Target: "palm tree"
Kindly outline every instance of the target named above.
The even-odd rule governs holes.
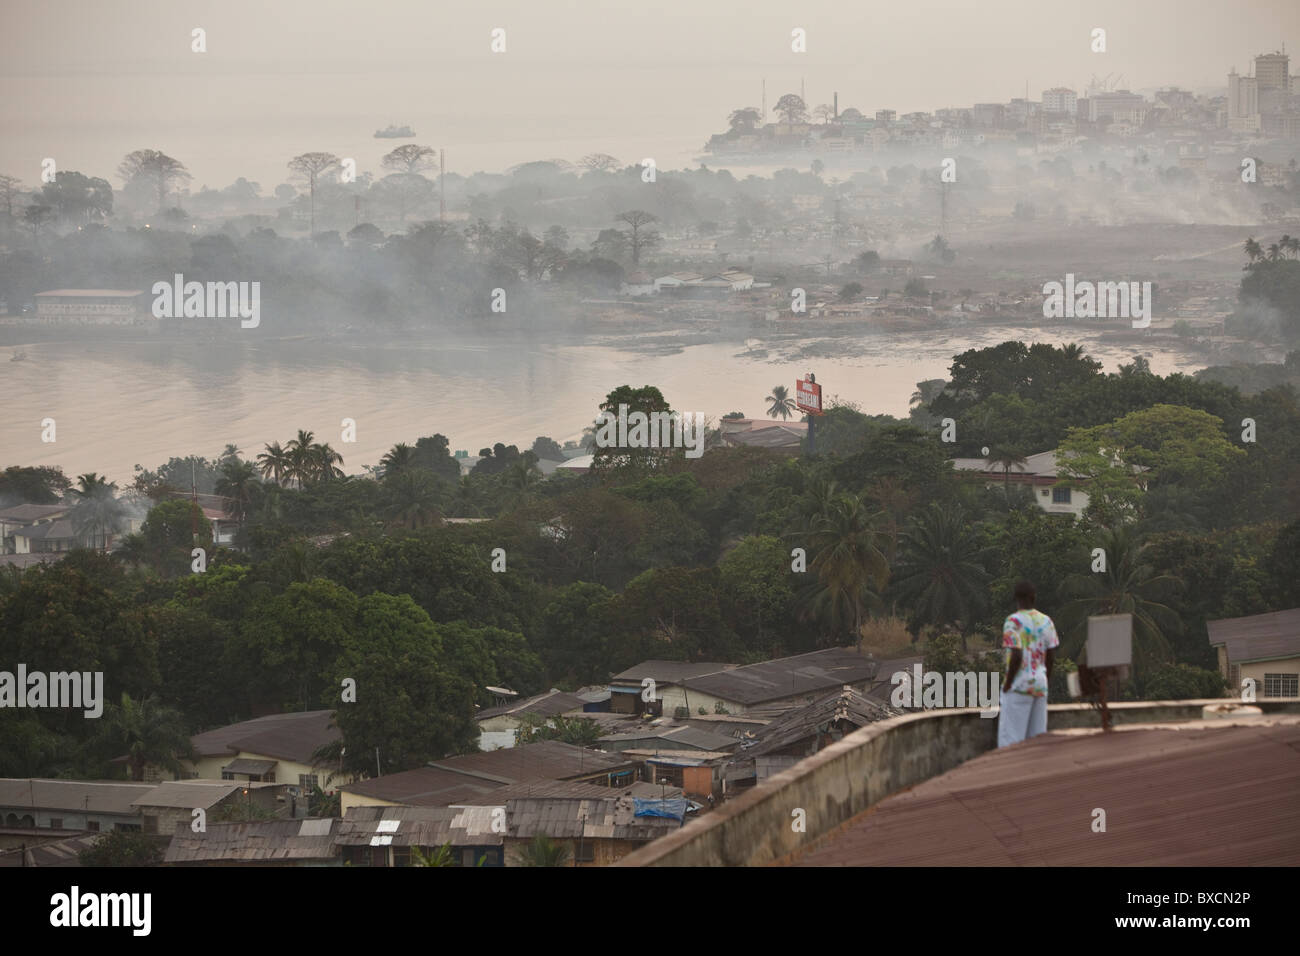
[[[162,705],[156,697],[151,696],[137,701],[124,692],[119,706],[109,705],[101,733],[114,748],[125,751],[132,781],[143,781],[147,767],[156,766],[178,776],[182,771],[181,759],[190,759],[194,756],[190,737],[186,729],[183,716],[178,710]]]
[[[829,625],[830,634],[837,636],[848,634],[860,645],[861,631],[869,607],[878,604],[878,594],[890,576],[888,561],[879,546],[882,536],[877,527],[880,513],[871,512],[862,498],[851,494],[837,495],[825,512],[812,518],[807,536],[811,558],[808,569],[816,576],[804,593],[805,616],[820,618]]]
[[[1022,450],[1015,445],[997,445],[986,458],[990,465],[1000,464],[1004,472],[1004,493],[1008,502],[1010,501],[1009,480],[1011,467],[1017,467],[1023,474],[1026,458]]]
[[[426,853],[418,846],[411,846],[411,866],[420,867],[455,867],[455,862],[449,842]]]
[[[569,850],[565,844],[553,841],[539,833],[527,846],[519,851],[517,857],[517,865],[529,867],[558,867],[567,866],[569,859]]]
[[[266,450],[257,456],[257,462],[264,477],[271,477],[277,486],[283,486],[285,481],[292,466],[292,461],[288,452],[278,442],[265,445]]]
[[[987,552],[981,545],[977,532],[960,506],[946,506],[933,502],[913,520],[901,540],[901,557],[895,569],[893,588],[898,598],[912,609],[911,619],[914,635],[925,625],[943,626],[957,621],[964,648],[968,632],[986,607],[990,576],[985,567]]]
[[[483,514],[479,502],[479,485],[470,475],[462,475],[456,485],[455,494],[452,507],[457,517],[479,517]]]
[[[794,399],[789,396],[787,388],[783,385],[778,385],[773,388],[772,393],[763,400],[769,404],[767,414],[771,417],[780,417],[784,422],[797,412],[797,407]]]
[[[384,479],[384,487],[389,499],[388,514],[404,526],[413,529],[433,524],[439,516],[437,480],[429,472],[418,469],[408,469],[394,473]]]
[[[1248,264],[1244,269],[1249,269],[1255,262],[1261,258],[1263,254],[1261,246],[1253,237],[1247,239],[1244,245],[1244,251],[1248,259]]]
[[[77,501],[70,513],[75,533],[89,541],[91,547],[106,550],[108,546],[109,536],[121,530],[125,521],[125,510],[116,497],[117,486],[93,472],[78,476],[78,487],[71,490]]]
[[[1183,582],[1175,576],[1158,573],[1143,557],[1147,545],[1140,545],[1129,526],[1119,526],[1105,531],[1102,540],[1107,560],[1105,571],[1071,575],[1064,584],[1064,592],[1073,597],[1062,609],[1060,615],[1063,631],[1063,653],[1072,656],[1081,648],[1086,637],[1087,617],[1096,615],[1131,614],[1133,619],[1133,659],[1135,676],[1142,676],[1159,664],[1173,661],[1168,635],[1182,633],[1182,620],[1178,613],[1157,599],[1180,588]]]
[[[260,486],[255,466],[250,462],[234,459],[227,459],[221,466],[214,490],[219,495],[227,499],[226,514],[235,519],[241,528]]]
[[[299,488],[303,487],[314,475],[315,464],[313,458],[314,434],[309,431],[299,430],[296,438],[291,440],[286,446],[285,450],[289,459],[289,466],[286,470],[286,478],[296,481]]]
[[[379,461],[382,476],[387,477],[412,466],[415,462],[416,450],[413,446],[403,443],[397,443]]]
[[[345,473],[337,466],[344,463],[344,458],[327,443],[320,443],[310,445],[310,452],[309,461],[314,480],[325,481],[343,478]]]
[[[519,497],[526,497],[536,485],[542,481],[544,476],[533,459],[527,456],[532,453],[527,453],[508,466],[502,477],[503,486],[516,492]]]

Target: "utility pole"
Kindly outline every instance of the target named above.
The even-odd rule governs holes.
[[[439,152],[440,156],[439,166],[440,165],[439,183],[440,197],[440,204],[439,221],[443,222],[445,218],[445,150],[440,148]]]

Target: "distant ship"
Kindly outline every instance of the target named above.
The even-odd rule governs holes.
[[[27,357],[26,353],[20,350],[19,351],[15,351],[10,360],[11,361],[21,361],[26,359]]]
[[[387,128],[374,132],[374,138],[405,138],[417,136],[416,134],[409,126],[405,125],[401,126],[389,125]]]

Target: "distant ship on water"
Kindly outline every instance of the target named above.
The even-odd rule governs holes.
[[[416,133],[407,125],[398,126],[390,124],[387,128],[374,132],[374,138],[406,138],[416,136]]]

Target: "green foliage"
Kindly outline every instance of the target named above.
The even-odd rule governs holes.
[[[133,831],[113,830],[104,834],[90,846],[80,851],[78,858],[81,866],[96,867],[153,866],[161,863],[165,852],[165,844],[161,844],[157,838]]]
[[[517,852],[515,865],[527,867],[560,867],[569,865],[570,853],[567,845],[551,840],[540,833],[528,844]]]
[[[1142,683],[1143,697],[1150,700],[1177,700],[1215,698],[1222,697],[1228,685],[1219,671],[1194,667],[1184,663],[1166,665],[1156,668]]]

